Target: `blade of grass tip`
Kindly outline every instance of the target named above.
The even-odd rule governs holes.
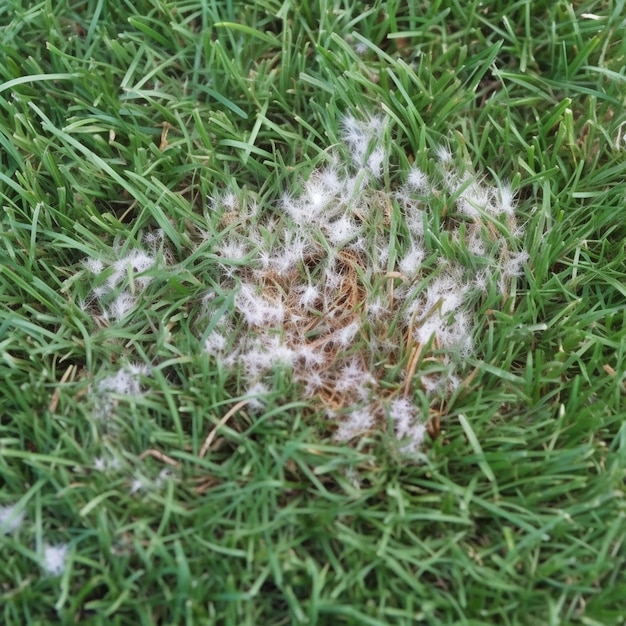
[[[28,256],[26,260],[25,269],[30,272],[37,253],[37,245],[38,225],[39,217],[42,207],[42,203],[40,202],[35,205],[31,222],[30,244],[30,248],[28,252]]]
[[[497,377],[501,380],[504,380],[519,386],[525,381],[522,377],[488,363],[471,359],[471,365],[478,367],[482,370]]]
[[[54,606],[55,610],[60,611],[65,604],[69,596],[70,592],[70,570],[66,569],[64,574],[61,579],[60,586],[61,593],[60,593],[57,601]]]
[[[250,36],[261,40],[275,47],[277,41],[275,36],[262,32],[247,25],[233,22],[216,22],[214,25],[215,28],[222,28],[241,32]]]
[[[305,72],[301,72],[298,79],[311,85],[317,89],[325,91],[330,94],[334,93],[334,90],[331,84],[320,79],[309,75]]]
[[[57,73],[55,74],[46,74],[22,76],[5,82],[0,85],[0,93],[13,88],[18,85],[34,82],[46,81],[69,80],[80,78],[80,73]]]
[[[480,444],[476,436],[467,419],[464,415],[460,414],[458,416],[459,421],[474,452],[478,458],[478,464],[481,470],[490,482],[495,483],[496,479],[492,470],[486,461],[484,453]]]
[[[161,44],[166,49],[171,46],[171,41],[146,23],[150,18],[143,16],[132,16],[128,18],[129,24],[141,32],[147,37]]]
[[[104,4],[104,0],[98,0],[91,16],[91,22],[86,36],[86,40],[90,42],[93,41],[94,35],[96,33],[97,27],[100,23],[100,18],[103,8]]]
[[[245,149],[242,158],[244,165],[246,164],[250,155],[252,151],[260,129],[264,123],[269,103],[268,99],[263,106],[261,111],[257,114],[257,118],[249,137],[247,142],[249,147]]]

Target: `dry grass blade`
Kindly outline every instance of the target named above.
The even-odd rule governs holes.
[[[208,451],[220,428],[226,424],[231,418],[234,415],[242,408],[252,401],[251,399],[244,399],[233,406],[222,418],[218,423],[210,432],[207,436],[198,454],[199,458],[204,458]]]

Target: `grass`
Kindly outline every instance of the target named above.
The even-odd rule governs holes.
[[[623,2],[373,2],[232,2],[228,0],[40,2],[9,0],[0,7],[3,36],[0,45],[0,479],[0,622],[19,624],[308,624],[611,625],[624,623],[625,568],[626,366],[624,63],[626,52]],[[339,441],[333,409],[348,413],[359,395],[306,394],[307,370],[272,366],[254,378],[244,363],[253,342],[289,330],[256,326],[242,311],[241,282],[254,280],[264,251],[275,267],[287,236],[307,232],[307,247],[332,255],[333,219],[324,213],[304,230],[285,210],[285,192],[301,200],[319,171],[337,164],[342,176],[368,182],[358,198],[371,212],[347,213],[365,244],[357,259],[341,268],[349,293],[325,294],[324,324],[335,298],[367,324],[337,352],[336,363],[353,356],[376,381],[371,423],[347,441]],[[481,266],[462,238],[473,229],[493,251],[487,285],[463,296],[474,344],[469,352],[432,338],[418,348],[406,312],[451,265],[476,274]],[[469,187],[446,185],[461,170],[493,191],[510,183],[517,201],[515,224],[482,208],[470,219],[459,209]],[[353,159],[345,138],[347,117],[384,120],[360,157],[384,147],[379,177]],[[410,402],[423,438],[417,456],[404,454],[390,404],[400,396]],[[409,202],[399,194],[412,166],[439,183],[411,202],[427,208],[420,235],[406,218]],[[425,246],[413,296],[396,270],[413,243]],[[377,325],[365,303],[389,295],[390,286],[405,299]],[[293,260],[295,282],[329,269],[314,255]],[[521,272],[502,273],[501,249],[529,255]],[[288,302],[290,283],[279,277],[258,296]],[[450,375],[460,383],[430,392],[425,382]],[[451,171],[436,155],[442,145],[451,151]],[[398,347],[384,348],[385,328]],[[351,242],[335,246],[354,255]],[[332,213],[344,200],[327,201]]]

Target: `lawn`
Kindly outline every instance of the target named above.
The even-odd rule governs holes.
[[[407,2],[166,0],[5,0],[0,9],[0,623],[6,626],[68,624],[153,626],[404,625],[610,626],[626,623],[626,73],[625,1]]]

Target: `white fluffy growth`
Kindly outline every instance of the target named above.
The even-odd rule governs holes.
[[[45,544],[43,550],[43,558],[42,567],[46,573],[52,576],[58,576],[64,573],[66,567],[66,563],[69,547],[67,544],[51,545]]]
[[[372,412],[369,407],[356,409],[347,415],[342,417],[337,431],[335,437],[340,441],[348,441],[363,434],[374,426],[375,420],[375,416]]]
[[[422,445],[426,432],[426,427],[420,418],[418,409],[406,398],[398,398],[391,402],[389,410],[389,415],[394,425],[396,435],[401,443],[401,452],[408,454],[412,454],[418,452]]]
[[[474,300],[496,280],[503,294],[512,277],[519,275],[528,259],[516,240],[523,231],[516,230],[514,193],[508,184],[490,185],[444,143],[435,149],[436,162],[429,164],[429,174],[414,163],[394,190],[386,188],[380,179],[383,171],[395,171],[385,141],[388,120],[376,115],[361,120],[349,115],[343,119],[342,139],[350,156],[348,164],[331,154],[327,165],[301,182],[301,193],[287,190],[272,211],[255,210],[254,219],[246,209],[246,198],[214,202],[213,209],[221,211],[230,228],[217,248],[221,256],[243,261],[244,251],[255,251],[250,264],[232,264],[222,271],[220,291],[234,293],[234,307],[206,337],[203,349],[223,367],[235,370],[252,407],[260,410],[276,367],[302,386],[306,398],[318,398],[337,423],[336,438],[343,441],[359,437],[390,418],[403,453],[418,454],[426,435],[425,420],[412,402],[412,393],[417,387],[429,398],[439,400],[459,386],[465,360],[474,353]],[[407,369],[399,372],[398,380],[390,380],[397,363],[409,362],[403,350],[409,344],[422,351],[422,362],[439,364],[427,372]],[[501,232],[515,233],[508,240]]]
[[[496,196],[496,201],[494,205],[494,213],[498,214],[503,213],[512,216],[515,211],[515,195],[509,183],[500,183],[499,192]]]
[[[11,533],[21,527],[24,516],[22,512],[17,510],[16,505],[9,505],[7,506],[0,507],[0,535]]]
[[[97,391],[101,393],[108,393],[120,395],[139,395],[141,392],[140,381],[142,376],[147,376],[150,372],[150,367],[139,364],[129,364],[113,374],[104,378],[97,384]]]
[[[445,141],[429,155],[415,154],[415,161],[403,175],[391,161],[390,132],[395,123],[381,114],[360,119],[348,114],[342,122],[343,159],[328,150],[326,165],[300,180],[297,189],[286,189],[282,197],[261,205],[256,195],[229,189],[211,198],[207,223],[198,228],[197,256],[214,265],[206,272],[214,286],[194,327],[199,328],[198,349],[231,374],[238,394],[249,399],[249,409],[262,411],[277,372],[296,383],[307,400],[318,401],[336,423],[336,438],[344,441],[358,438],[391,421],[402,452],[418,455],[426,435],[426,418],[412,401],[420,393],[425,405],[443,401],[467,375],[467,359],[473,356],[476,315],[480,309],[474,305],[487,292],[507,295],[512,279],[522,274],[529,259],[521,244],[522,229],[515,223],[515,192],[509,183],[491,184]],[[88,311],[98,309],[98,321],[122,324],[149,295],[145,289],[157,267],[166,267],[163,231],[156,230],[144,237],[143,247],[124,242],[108,254],[84,260],[83,275],[91,281]],[[142,393],[142,377],[149,374],[149,367],[129,365],[100,378],[93,386],[96,417],[112,418],[121,399]],[[139,475],[130,490],[146,489],[147,481]],[[105,460],[95,462],[96,469],[107,469]]]
[[[107,257],[88,258],[83,261],[83,266],[94,276],[103,276],[104,280],[99,282],[92,290],[88,299],[90,305],[99,304],[99,317],[110,323],[121,321],[135,309],[139,300],[138,296],[148,285],[152,279],[147,272],[155,267],[160,259],[165,264],[165,256],[169,252],[162,247],[164,235],[162,230],[158,229],[144,236],[144,240],[152,249],[151,254],[138,247],[132,249],[123,256],[119,254],[119,246],[113,248]]]
[[[125,290],[115,297],[109,306],[109,307],[104,310],[104,315],[105,319],[118,320],[122,319],[135,308],[138,299],[130,293],[132,292]]]
[[[141,383],[141,378],[150,375],[151,368],[145,365],[139,364],[127,364],[115,373],[104,377],[97,382],[94,386],[95,395],[94,412],[94,416],[98,419],[108,419],[112,418],[115,412],[118,396],[137,396],[142,394]]]
[[[403,258],[400,262],[399,267],[400,271],[406,276],[411,277],[415,275],[419,270],[426,253],[419,242],[414,242],[410,250]]]
[[[406,183],[407,188],[412,191],[422,192],[427,190],[429,182],[428,177],[418,166],[412,166],[407,174]]]

